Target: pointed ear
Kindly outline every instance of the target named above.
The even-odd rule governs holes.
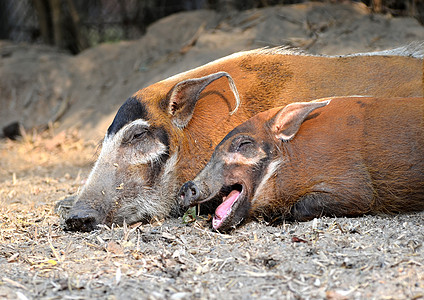
[[[184,128],[192,118],[194,108],[202,91],[210,84],[214,81],[225,76],[228,80],[230,88],[234,95],[236,100],[236,106],[230,114],[233,114],[238,108],[240,104],[240,100],[238,92],[232,77],[226,72],[219,72],[203,77],[184,80],[175,85],[171,90],[169,94],[168,111],[173,117],[172,122],[173,120],[174,125],[180,128]]]
[[[311,112],[318,108],[328,105],[330,103],[330,99],[326,101],[316,102],[305,102],[293,103],[286,106],[277,113],[271,122],[271,130],[275,135],[279,139],[285,142],[291,140],[295,135],[298,131],[300,127],[303,122]]]

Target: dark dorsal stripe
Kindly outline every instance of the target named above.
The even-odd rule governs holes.
[[[138,119],[142,119],[147,121],[147,111],[145,105],[139,101],[136,97],[129,97],[119,109],[112,123],[108,129],[107,134],[108,136],[116,134],[119,130],[127,124],[134,121]]]

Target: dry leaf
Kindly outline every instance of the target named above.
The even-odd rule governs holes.
[[[122,246],[117,243],[113,241],[110,241],[107,245],[106,249],[107,251],[108,252],[117,255],[122,255],[124,254],[124,250]]]

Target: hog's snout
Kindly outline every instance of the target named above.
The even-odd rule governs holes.
[[[181,188],[178,194],[178,196],[180,203],[184,206],[189,206],[193,204],[198,200],[200,196],[200,192],[199,189],[195,183],[191,181],[189,181],[184,184]]]
[[[65,221],[66,227],[65,225],[65,230],[72,231],[77,231],[88,232],[94,230],[99,223],[97,220],[95,211],[79,211],[81,212],[70,213],[66,220]]]

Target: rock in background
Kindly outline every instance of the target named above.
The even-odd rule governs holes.
[[[248,10],[234,14],[221,14],[207,10],[178,13],[162,19],[150,26],[142,38],[135,41],[125,41],[113,44],[104,44],[87,50],[74,57],[45,46],[14,44],[4,41],[0,42],[0,129],[18,120],[26,129],[35,128],[41,130],[56,122],[60,130],[77,129],[84,139],[101,139],[120,105],[131,95],[140,89],[158,81],[237,51],[266,47],[290,45],[315,54],[337,55],[393,48],[413,41],[424,40],[424,27],[415,19],[407,17],[393,17],[389,15],[371,14],[367,7],[360,3],[333,4],[329,3],[307,3]]]

